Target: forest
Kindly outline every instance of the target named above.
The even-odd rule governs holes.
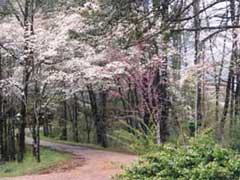
[[[240,38],[240,0],[0,0],[0,178],[15,176],[16,180],[47,179],[54,179],[51,170],[46,177],[36,173],[43,167],[52,169],[61,162],[68,164],[73,160],[78,168],[68,167],[64,177],[57,173],[55,179],[62,179],[73,180],[95,179],[140,180],[236,180],[240,179]],[[114,172],[101,169],[99,163],[113,162],[120,164],[115,158],[121,160],[128,167],[113,170]],[[17,173],[19,169],[29,163],[34,163],[35,170]],[[81,169],[80,164],[96,170],[97,178]],[[87,165],[82,164],[81,155]]]

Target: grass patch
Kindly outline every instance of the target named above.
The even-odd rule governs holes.
[[[41,163],[36,162],[35,158],[32,155],[32,154],[29,147],[25,155],[25,159],[24,159],[23,163],[13,162],[8,162],[4,164],[0,165],[0,177],[11,177],[38,173],[58,164],[63,162],[72,158],[72,155],[65,153],[60,153],[56,151],[50,150],[46,148],[41,148]]]

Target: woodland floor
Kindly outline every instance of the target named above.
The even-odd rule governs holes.
[[[1,180],[110,180],[112,176],[117,175],[115,174],[121,173],[121,165],[127,165],[136,159],[136,156],[132,155],[114,152],[105,151],[101,150],[97,150],[85,147],[75,146],[50,142],[46,141],[41,141],[41,146],[47,147],[51,149],[63,152],[67,152],[71,153],[76,156],[74,159],[64,163],[65,164],[60,164],[42,172],[40,174],[23,176],[19,177],[5,178],[1,178]]]

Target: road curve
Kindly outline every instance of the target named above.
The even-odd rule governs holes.
[[[114,152],[105,151],[101,150],[97,150],[85,147],[68,145],[56,143],[45,141],[41,141],[41,146],[47,147],[51,149],[60,151],[64,152],[68,152],[73,154],[84,159],[83,165],[67,171],[65,172],[56,172],[48,174],[38,175],[30,175],[17,177],[7,178],[1,178],[1,180],[110,180],[112,176],[122,171],[121,170],[120,165],[127,165],[134,161],[137,158],[133,155],[131,155]],[[29,141],[29,139],[26,140]]]

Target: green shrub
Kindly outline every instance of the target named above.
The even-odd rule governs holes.
[[[208,135],[203,135],[194,139],[190,139],[188,145],[184,146],[169,144],[162,146],[160,150],[151,152],[141,157],[139,161],[133,165],[133,167],[126,169],[123,175],[117,177],[117,179],[122,180],[177,180],[175,179],[184,180],[238,180],[240,177],[240,156],[235,152],[229,149],[222,148],[220,145],[216,144],[212,138]]]

